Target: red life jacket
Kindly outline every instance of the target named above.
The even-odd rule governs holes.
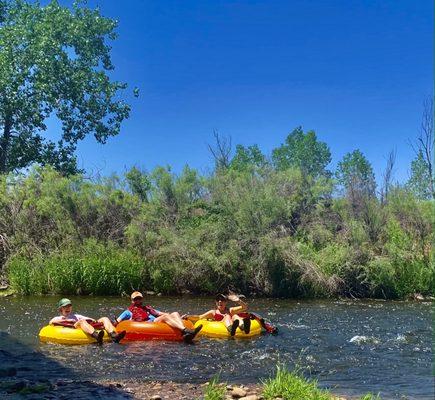
[[[148,307],[146,306],[136,306],[133,304],[128,307],[128,309],[132,314],[132,320],[135,321],[141,322],[142,321],[147,321],[149,318]]]
[[[224,319],[225,315],[230,314],[229,308],[228,310],[226,307],[224,314],[220,313],[219,309],[216,309],[214,313],[214,320],[217,321],[222,321]]]

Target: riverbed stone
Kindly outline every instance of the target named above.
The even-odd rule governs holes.
[[[150,400],[162,400],[162,397],[159,395],[154,395],[150,397]]]
[[[234,398],[238,398],[245,397],[247,394],[246,390],[240,387],[234,387],[231,392],[232,397]]]
[[[260,397],[259,396],[255,394],[250,394],[252,395],[248,395],[244,397],[239,398],[239,400],[260,400]]]

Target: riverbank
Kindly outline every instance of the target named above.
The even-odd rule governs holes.
[[[260,384],[252,385],[235,385],[224,383],[214,385],[214,389],[210,390],[210,381],[200,384],[180,383],[169,381],[145,381],[141,382],[125,380],[119,381],[77,381],[70,379],[64,379],[37,381],[17,379],[12,377],[6,378],[0,376],[0,395],[2,399],[14,398],[18,395],[25,395],[27,400],[32,399],[46,400],[51,399],[63,399],[72,398],[76,399],[99,398],[140,400],[192,400],[196,399],[217,400],[261,400],[272,397],[265,397],[263,392],[264,386]],[[339,400],[347,400],[356,399],[361,397],[350,397],[332,393],[327,391],[321,391],[322,399]],[[312,389],[309,393],[305,392],[299,397],[293,395],[292,400],[320,399]],[[360,398],[369,400],[377,398],[370,395],[365,395]],[[272,398],[285,400],[291,397],[282,397],[278,395]],[[309,382],[301,379],[303,385]],[[0,370],[0,374],[5,370]]]
[[[32,170],[28,175],[0,176],[0,273],[16,291],[23,294],[96,295],[120,295],[137,290],[168,294],[188,293],[210,295],[232,289],[242,294],[281,298],[320,298],[335,297],[404,299],[416,292],[428,296],[435,296],[435,267],[431,245],[434,239],[432,223],[433,201],[417,199],[406,187],[391,187],[387,200],[381,201],[374,196],[340,197],[332,179],[305,176],[297,169],[227,170],[206,177],[187,167],[180,175],[173,175],[169,169],[158,168],[150,174],[135,173],[135,177],[149,184],[141,196],[131,187],[131,174],[102,181],[91,181],[83,175],[65,177],[48,168]]]

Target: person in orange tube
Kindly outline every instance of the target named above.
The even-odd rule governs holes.
[[[117,322],[120,322],[124,320],[131,320],[140,322],[144,321],[153,322],[163,322],[174,328],[181,330],[184,342],[191,342],[202,328],[202,324],[193,330],[185,327],[183,321],[178,312],[166,313],[156,310],[149,305],[143,305],[143,294],[135,290],[131,296],[132,304],[117,318]]]

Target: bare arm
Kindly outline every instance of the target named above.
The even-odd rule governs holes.
[[[66,320],[62,317],[58,316],[53,318],[52,318],[49,323],[50,325],[54,325],[53,324],[65,321]]]
[[[209,319],[214,318],[214,310],[210,310],[200,315],[183,315],[182,317],[183,319],[187,319],[193,322],[199,319]]]
[[[232,294],[231,295],[227,297],[232,301],[239,303],[238,306],[232,307],[229,310],[231,315],[237,314],[238,313],[247,311],[248,308],[247,303],[242,300],[239,296]]]

